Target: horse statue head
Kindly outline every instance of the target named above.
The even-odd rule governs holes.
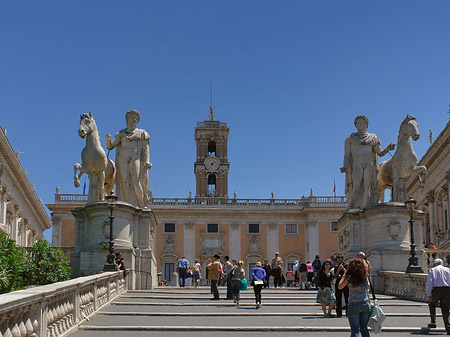
[[[85,114],[80,114],[80,126],[78,132],[78,133],[81,138],[84,138],[89,134],[95,131],[97,131],[97,127],[94,119],[91,112],[88,113],[90,114],[83,113]]]
[[[401,124],[399,132],[399,139],[402,138],[407,138],[411,137],[414,141],[416,141],[420,138],[420,134],[418,130],[418,125],[416,119],[416,117],[408,115],[407,115]]]

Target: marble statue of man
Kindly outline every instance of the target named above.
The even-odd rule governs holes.
[[[348,208],[363,208],[375,205],[378,199],[377,168],[378,162],[378,156],[382,157],[389,151],[395,148],[395,144],[390,144],[383,150],[381,150],[381,144],[379,139],[375,134],[367,132],[369,121],[365,115],[360,115],[355,118],[354,123],[358,132],[350,134],[345,141],[344,158],[343,167],[339,170],[346,173],[346,195],[348,199]]]
[[[148,175],[148,171],[152,166],[149,160],[149,148],[150,136],[145,130],[136,128],[140,120],[140,113],[136,110],[130,110],[125,114],[127,128],[120,130],[112,140],[110,134],[106,134],[107,148],[110,150],[116,147],[116,155],[115,162],[117,171],[116,176],[116,191],[118,199],[132,204],[141,208],[148,207],[151,196]]]

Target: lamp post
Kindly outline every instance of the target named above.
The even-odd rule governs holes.
[[[108,195],[107,197],[106,195],[107,205],[110,210],[109,222],[110,226],[109,245],[109,252],[103,271],[115,271],[117,270],[115,260],[114,251],[113,244],[114,246],[113,237],[113,211],[117,203],[117,197],[113,195]]]
[[[406,270],[406,273],[423,273],[423,271],[421,267],[418,263],[418,258],[414,255],[416,255],[414,235],[414,223],[413,216],[417,202],[412,196],[411,196],[409,200],[405,201],[405,205],[407,210],[410,214],[410,221],[409,219],[410,227],[410,242],[411,242],[410,246],[411,248],[410,253],[411,257],[409,258],[409,262],[408,266]]]

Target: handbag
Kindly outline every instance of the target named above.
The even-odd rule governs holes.
[[[240,290],[243,291],[248,291],[247,279],[245,278],[244,277],[241,281]]]
[[[371,311],[368,322],[368,327],[369,327],[376,333],[380,333],[382,328],[382,323],[383,323],[385,319],[385,315],[381,308],[378,304],[376,298],[373,286],[369,277],[369,283],[373,298],[373,303],[371,306]]]

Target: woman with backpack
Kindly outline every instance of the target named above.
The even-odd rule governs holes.
[[[245,279],[245,271],[243,267],[244,265],[243,261],[240,260],[237,264],[238,265],[233,266],[229,274],[230,280],[231,280],[231,284],[233,299],[236,304],[236,307],[239,307],[240,293],[241,282],[244,277]]]

